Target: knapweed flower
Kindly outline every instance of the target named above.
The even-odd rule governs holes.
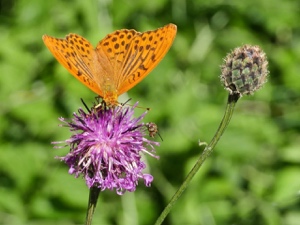
[[[267,80],[267,76],[269,72],[267,68],[268,62],[265,54],[259,46],[244,45],[244,46],[236,48],[232,52],[228,54],[224,60],[224,63],[221,67],[222,73],[220,77],[221,78],[221,82],[228,91],[232,94],[234,93],[240,96],[253,94],[256,90],[260,89]]]
[[[96,187],[102,191],[106,189],[115,190],[120,195],[127,191],[135,191],[139,179],[143,179],[146,186],[150,186],[153,179],[152,175],[141,172],[146,168],[146,164],[141,160],[141,153],[146,153],[153,157],[158,158],[155,154],[155,150],[154,146],[158,146],[160,143],[149,140],[144,136],[147,134],[147,126],[142,121],[146,113],[143,113],[139,118],[134,118],[134,109],[137,104],[132,107],[122,106],[118,106],[111,108],[96,108],[87,113],[80,108],[71,121],[61,118],[60,119],[70,130],[73,134],[70,138],[63,142],[54,142],[54,144],[66,143],[70,147],[70,151],[65,157],[57,157],[65,162],[69,167],[69,173],[78,177],[82,175],[85,179],[86,183],[89,188]]]

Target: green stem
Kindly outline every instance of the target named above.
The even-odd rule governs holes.
[[[192,179],[198,171],[208,156],[213,152],[213,148],[215,147],[225,130],[230,121],[233,114],[234,108],[236,103],[240,97],[239,94],[230,94],[228,98],[228,100],[226,108],[225,113],[217,131],[211,141],[205,148],[192,169],[188,175],[185,180],[177,191],[173,196],[170,201],[156,221],[155,225],[161,225],[164,220],[171,210],[171,209],[183,192],[187,187]]]
[[[96,187],[92,187],[90,188],[89,197],[88,207],[87,211],[85,225],[91,225],[92,223],[92,222],[94,211],[96,207],[98,198],[100,191],[100,189]]]

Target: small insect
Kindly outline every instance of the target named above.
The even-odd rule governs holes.
[[[154,138],[157,133],[163,142],[163,139],[162,138],[158,131],[158,127],[155,123],[151,122],[148,123],[146,123],[145,126],[147,127],[149,134],[150,137]]]
[[[119,105],[118,100],[118,96],[128,91],[145,78],[158,64],[164,57],[170,48],[176,36],[177,28],[175,24],[170,24],[152,31],[147,31],[142,33],[134,30],[121,29],[109,34],[97,44],[95,49],[90,42],[84,38],[76,34],[68,34],[65,39],[61,39],[53,37],[47,35],[43,35],[43,41],[47,47],[54,56],[73,76],[90,89],[102,97],[107,106],[114,106]]]

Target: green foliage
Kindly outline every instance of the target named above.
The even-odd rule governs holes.
[[[267,224],[272,225],[283,224],[290,225],[299,224],[300,218],[300,166],[300,118],[300,84],[299,80],[300,62],[300,2],[295,0],[214,1],[122,0],[61,1],[17,0],[8,1],[0,0],[0,154],[0,224],[13,225],[83,224],[88,197],[88,190],[81,178],[76,179],[68,174],[68,167],[53,157],[66,155],[68,148],[52,149],[50,142],[68,139],[69,133],[67,129],[58,127],[58,116],[69,117],[81,106],[80,97],[90,105],[96,96],[70,75],[54,58],[43,44],[41,37],[45,34],[61,37],[72,32],[82,35],[95,44],[107,34],[117,29],[128,28],[144,31],[157,28],[171,22],[178,25],[178,33],[173,46],[165,58],[153,72],[121,99],[133,98],[132,102],[139,101],[140,105],[152,108],[145,119],[157,123],[164,141],[157,150],[160,160],[147,158],[151,172],[155,177],[152,188],[145,188],[142,183],[135,192],[119,196],[109,191],[101,192],[93,224],[153,224],[155,220],[190,170],[203,148],[198,146],[198,140],[209,142],[217,128],[224,112],[227,94],[219,82],[220,64],[228,52],[243,44],[259,45],[267,54],[269,61],[270,77],[264,88],[252,96],[240,99],[228,128],[214,151],[169,215],[164,224],[212,224]]]

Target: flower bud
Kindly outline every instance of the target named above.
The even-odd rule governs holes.
[[[224,86],[231,94],[236,93],[241,97],[246,94],[247,95],[253,94],[256,90],[260,89],[267,80],[267,76],[269,72],[267,68],[268,62],[265,53],[261,50],[259,46],[244,45],[235,49],[227,55],[221,68],[222,73],[220,77],[221,81]]]

